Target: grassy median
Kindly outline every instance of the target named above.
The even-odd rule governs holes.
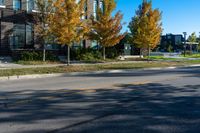
[[[136,69],[145,68],[160,67],[179,66],[181,66],[193,64],[199,64],[200,62],[199,60],[195,60],[193,61],[172,62],[163,62],[158,61],[150,62],[129,63],[125,63],[109,64],[83,65],[76,65],[66,66],[54,67],[32,68],[14,69],[1,69],[0,72],[0,77],[7,76],[21,75],[36,74],[43,74],[60,73],[79,72],[96,71],[105,70],[124,69]]]

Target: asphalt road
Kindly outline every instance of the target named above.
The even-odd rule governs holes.
[[[200,133],[200,67],[192,67],[190,68],[186,68],[170,70],[137,70],[122,72],[114,71],[110,73],[84,74],[77,76],[70,76],[39,79],[32,79],[0,82],[0,133]]]

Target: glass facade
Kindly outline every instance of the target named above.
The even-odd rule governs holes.
[[[100,0],[94,0],[93,5],[93,15],[96,20],[97,18],[97,9],[100,8],[103,13],[104,11],[104,4],[103,0],[98,1]]]
[[[104,5],[103,1],[100,1],[100,5],[99,5],[102,12],[104,12]]]
[[[97,13],[98,1],[96,0],[94,0],[93,7],[93,15],[96,20],[97,17]]]
[[[27,12],[32,12],[33,9],[34,11],[34,7],[35,3],[34,0],[27,0]]]
[[[4,0],[0,0],[0,6],[4,5]]]
[[[13,0],[13,9],[16,10],[21,10],[22,6],[21,3],[22,5],[21,0]]]
[[[98,42],[94,40],[93,40],[91,44],[91,48],[99,49],[98,48]]]
[[[84,13],[81,18],[84,20],[85,19],[87,19],[87,3],[85,3],[84,6],[83,13]]]
[[[29,48],[33,47],[33,27],[30,23],[30,25],[20,24],[15,24],[13,28],[13,34],[11,35],[9,41],[10,39],[10,45],[11,49],[20,49]]]
[[[33,39],[34,41],[33,36],[34,36],[33,33],[33,25],[31,24],[27,25],[26,26],[26,46],[27,48],[31,48],[33,45]]]
[[[48,36],[50,37],[46,38],[45,45],[46,43],[46,49],[49,50],[55,50],[59,49],[59,44],[58,46],[55,40],[55,37],[53,36]]]

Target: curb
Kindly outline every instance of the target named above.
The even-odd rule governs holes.
[[[63,74],[33,74],[31,75],[23,75],[9,76],[0,77],[0,81],[7,81],[16,80],[31,79],[41,78],[56,77],[60,77],[65,75]]]
[[[105,70],[99,71],[83,72],[77,72],[65,73],[61,73],[45,74],[39,74],[25,75],[9,76],[0,77],[0,81],[7,81],[20,80],[29,79],[46,78],[55,77],[72,76],[85,75],[96,74],[111,73],[115,73],[128,72],[138,70],[169,70],[181,68],[194,67],[200,67],[200,64],[195,64],[197,65],[180,66],[174,67],[159,67],[149,68],[137,69],[133,69],[119,70],[121,69],[117,70]]]

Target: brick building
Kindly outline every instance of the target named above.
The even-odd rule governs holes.
[[[36,11],[35,4],[34,0],[0,0],[0,51],[0,55],[10,55],[13,51],[31,49],[41,49],[37,45],[35,34],[34,32],[33,15]],[[97,6],[103,6],[102,1],[100,0],[87,0],[87,2],[85,10],[87,13],[87,15],[82,17],[82,19],[87,19],[92,15],[96,16],[96,12]],[[96,45],[96,41],[85,40],[83,41],[82,41],[80,46],[87,47],[91,46],[91,47]],[[47,49],[52,50],[57,50],[59,49],[57,45],[54,45],[51,44],[47,45]]]

